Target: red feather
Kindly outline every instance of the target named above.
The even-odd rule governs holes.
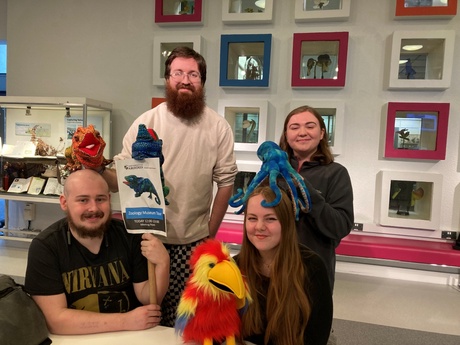
[[[222,243],[216,240],[208,240],[196,248],[191,257],[190,263],[193,272],[188,281],[182,296],[181,301],[196,302],[196,307],[192,316],[188,319],[187,323],[183,329],[182,335],[184,342],[194,341],[202,344],[205,339],[214,339],[220,343],[232,336],[238,337],[240,333],[241,319],[237,303],[237,298],[233,293],[222,290],[212,285],[207,278],[207,271],[217,267],[220,262],[225,261],[232,261],[229,253],[224,250]]]

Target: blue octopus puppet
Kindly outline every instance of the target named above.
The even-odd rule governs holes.
[[[266,141],[261,144],[257,151],[257,155],[262,162],[261,170],[256,175],[251,182],[244,193],[242,189],[238,188],[237,193],[230,198],[229,205],[233,207],[237,207],[242,206],[239,210],[234,213],[241,214],[245,208],[246,202],[253,191],[268,178],[270,187],[275,193],[275,199],[271,202],[262,201],[262,206],[267,207],[272,207],[276,205],[280,202],[281,198],[280,186],[278,184],[278,177],[281,176],[287,184],[288,190],[293,201],[294,210],[296,218],[298,221],[300,209],[304,212],[309,212],[311,208],[311,201],[309,192],[302,177],[293,169],[288,160],[287,153],[282,150],[277,144],[271,141]],[[300,191],[300,198],[298,192],[298,191]]]
[[[164,162],[164,157],[162,153],[162,140],[158,136],[156,132],[152,129],[147,129],[144,124],[139,124],[136,140],[132,145],[132,158],[136,160],[141,160],[147,158],[153,158],[158,157],[160,161],[160,174],[164,198],[165,198],[165,205],[170,205],[166,197],[169,193],[169,188],[165,184],[162,166]]]

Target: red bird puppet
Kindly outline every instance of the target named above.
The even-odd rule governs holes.
[[[247,286],[244,281],[240,271],[230,254],[228,247],[216,240],[207,240],[196,248],[192,254],[190,263],[192,272],[179,303],[175,327],[177,332],[182,335],[184,343],[192,341],[205,345],[212,345],[214,339],[220,343],[226,340],[228,345],[235,345],[235,339],[240,333],[241,320],[239,310],[244,308],[252,301]]]

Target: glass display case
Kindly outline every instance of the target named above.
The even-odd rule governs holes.
[[[99,131],[106,144],[103,155],[107,158],[111,158],[111,118],[112,104],[88,98],[70,97],[39,97],[1,96],[0,101],[0,108],[2,116],[3,130],[0,134],[0,158],[2,170],[2,187],[0,191],[0,197],[5,205],[4,228],[0,230],[1,236],[30,240],[34,232],[29,229],[43,229],[51,224],[50,217],[54,212],[57,217],[63,217],[62,211],[58,208],[60,192],[44,192],[53,179],[61,185],[62,169],[66,163],[65,152],[66,148],[70,147],[73,134],[78,127],[87,127],[90,123]],[[44,179],[43,189],[37,193],[29,191],[26,187],[18,192],[8,191],[11,184],[19,179],[30,179]],[[43,204],[54,204],[51,211],[43,208]]]

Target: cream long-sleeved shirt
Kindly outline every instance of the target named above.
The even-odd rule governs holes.
[[[166,185],[170,188],[168,199],[170,203],[166,208],[165,213],[166,217],[167,235],[163,242],[171,244],[185,244],[197,241],[209,235],[208,223],[213,196],[213,181],[219,187],[233,185],[237,169],[233,151],[234,143],[232,129],[226,120],[210,108],[206,107],[199,121],[192,123],[185,122],[168,111],[165,102],[158,106],[140,115],[133,123],[124,137],[122,152],[114,157],[115,160],[131,158],[132,154],[132,143],[136,140],[139,124],[145,124],[147,128],[153,128],[163,142],[162,150],[164,157],[163,171]]]

